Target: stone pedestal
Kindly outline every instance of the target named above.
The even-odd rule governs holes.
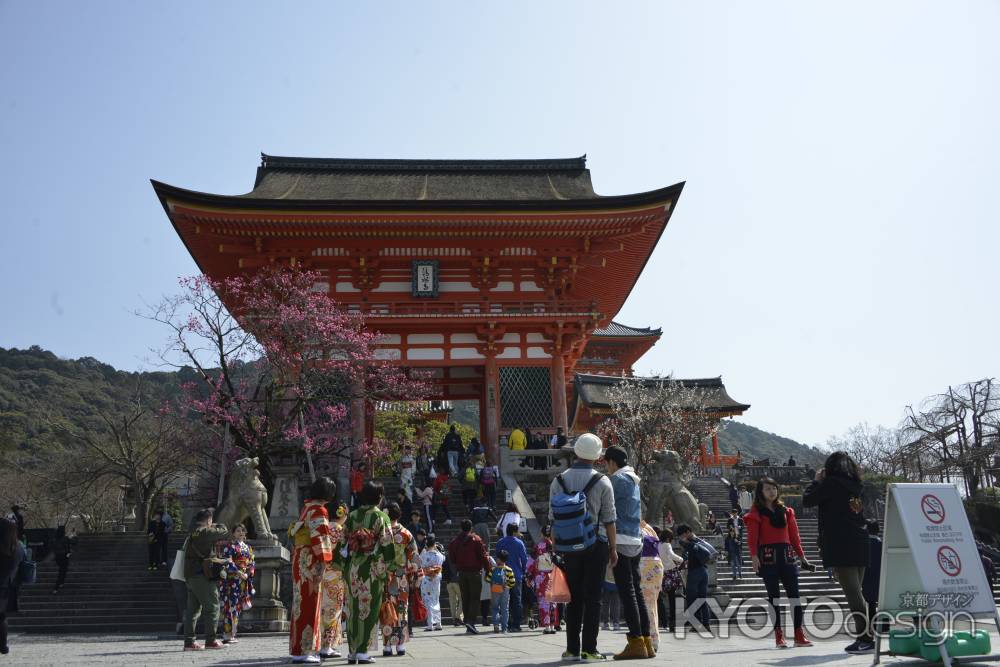
[[[283,539],[289,525],[298,519],[301,508],[299,488],[299,467],[292,465],[276,465],[273,470],[275,482],[270,514],[268,518],[273,533]]]
[[[288,611],[280,599],[280,572],[290,566],[290,553],[285,547],[266,541],[252,540],[250,544],[255,554],[255,572],[254,583],[256,592],[252,608],[241,613],[239,624],[239,632],[285,632],[289,631]]]

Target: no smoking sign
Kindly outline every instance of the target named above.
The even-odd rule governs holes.
[[[959,575],[962,570],[962,566],[960,558],[957,552],[952,548],[948,546],[941,546],[937,553],[937,561],[940,568],[946,575],[954,577]]]
[[[936,496],[928,493],[921,498],[921,511],[927,520],[934,524],[939,524],[943,522],[945,518],[945,514],[944,505],[940,499]]]

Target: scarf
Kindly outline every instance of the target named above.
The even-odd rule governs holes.
[[[786,525],[787,508],[783,504],[777,503],[774,512],[765,506],[758,506],[757,510],[760,515],[768,519],[773,527],[778,528],[784,528]]]

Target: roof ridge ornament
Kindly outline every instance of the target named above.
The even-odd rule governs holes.
[[[463,172],[513,172],[566,171],[577,172],[586,170],[586,154],[575,158],[511,159],[421,159],[337,158],[278,156],[261,153],[260,169],[365,172],[412,172],[416,171]]]

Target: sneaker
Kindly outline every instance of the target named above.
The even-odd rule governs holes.
[[[449,519],[444,522],[445,527],[446,526],[448,526],[452,525],[452,521],[453,520]]]
[[[473,624],[466,624],[466,634],[479,634],[479,632]]]
[[[493,626],[493,631],[494,633],[498,633],[500,632],[500,628],[499,625],[495,624]]]
[[[406,654],[405,648],[398,648],[396,652],[397,657],[398,656],[405,656]]]
[[[196,642],[188,644],[189,643],[185,643],[184,647],[184,651],[197,651],[204,650],[204,646]]]
[[[391,648],[385,648],[382,653],[383,657],[392,657],[392,652]]]
[[[318,656],[314,655],[308,655],[306,656],[297,656],[293,657],[292,662],[294,664],[317,664],[322,662]]]
[[[333,659],[341,657],[341,653],[336,649],[322,649],[319,655],[322,660]]]
[[[621,628],[620,623],[614,623],[613,626],[613,630],[616,631],[620,631]]]
[[[430,632],[434,630],[435,629],[431,626],[426,626],[423,631],[426,632]]]
[[[565,661],[580,661],[580,654],[573,653],[567,650],[563,652],[561,658]]]
[[[598,661],[606,661],[606,656],[599,652],[591,653],[583,651],[585,652],[581,652],[579,659],[581,662]]]
[[[602,630],[606,631],[610,631],[610,624],[608,623],[603,623],[601,627]]]
[[[845,651],[851,654],[858,655],[872,653],[874,652],[874,643],[870,641],[859,640],[846,648]]]
[[[435,631],[442,631],[443,629],[444,628],[440,625],[436,625],[433,629]]]
[[[205,647],[207,649],[221,649],[225,648],[225,644],[217,639],[210,642],[206,642]]]

